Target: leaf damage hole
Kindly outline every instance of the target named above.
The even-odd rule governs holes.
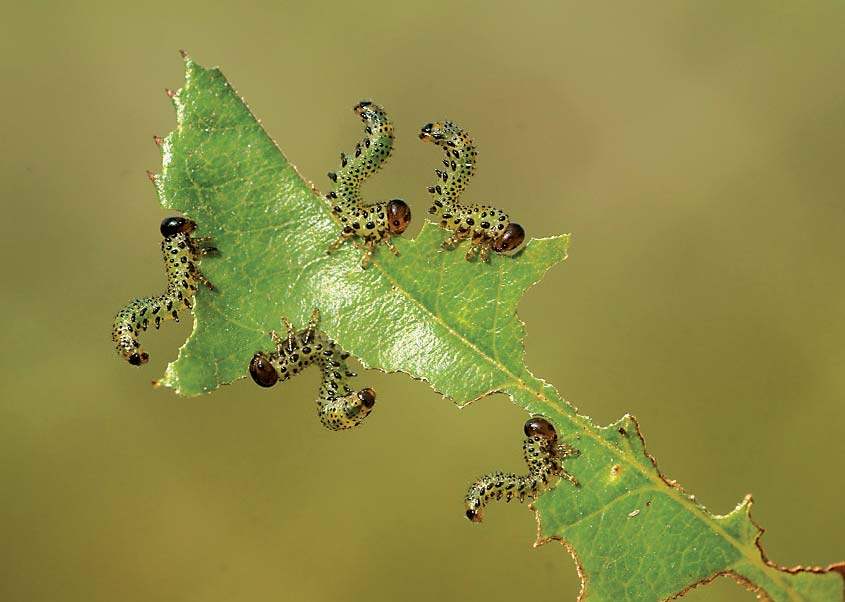
[[[611,467],[610,472],[610,480],[614,480],[618,479],[620,473],[621,473],[622,469],[621,465],[617,464],[616,464]]]

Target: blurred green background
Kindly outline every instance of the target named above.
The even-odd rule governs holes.
[[[367,185],[366,196],[401,195],[415,207],[418,230],[438,155],[415,139],[419,126],[432,119],[453,118],[474,135],[480,148],[479,174],[464,198],[504,207],[536,237],[572,231],[571,258],[526,295],[519,312],[527,327],[526,363],[600,425],[633,412],[662,468],[717,514],[728,512],[750,491],[769,557],[780,564],[822,564],[845,559],[842,513],[845,398],[845,250],[845,78],[845,4],[835,2],[532,3],[305,3],[244,1],[223,6],[191,1],[138,5],[74,1],[8,6],[0,25],[4,277],[0,361],[0,599],[9,601],[474,600],[528,595],[535,600],[574,600],[579,588],[573,564],[557,543],[533,550],[534,516],[520,505],[493,506],[480,527],[463,518],[462,497],[470,480],[491,469],[520,470],[522,412],[499,395],[459,410],[418,381],[369,371],[360,378],[379,391],[378,410],[362,429],[340,434],[323,430],[312,410],[317,371],[268,391],[243,380],[207,396],[187,399],[151,387],[190,330],[190,317],[143,338],[153,362],[137,370],[115,355],[109,335],[113,315],[127,300],[164,289],[157,223],[165,216],[144,173],[161,165],[152,137],[170,132],[176,120],[163,88],[182,85],[181,47],[203,65],[219,65],[302,174],[325,188],[325,174],[362,134],[350,107],[364,97],[385,104],[397,124],[397,150],[388,167]],[[754,596],[723,578],[686,599],[751,601]]]

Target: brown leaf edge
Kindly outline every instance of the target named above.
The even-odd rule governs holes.
[[[757,530],[755,544],[761,556],[762,561],[768,566],[776,570],[790,574],[806,573],[821,574],[832,572],[839,573],[843,580],[843,597],[845,597],[845,561],[830,564],[826,567],[797,565],[793,567],[779,566],[768,558],[760,541],[765,529],[754,520],[750,512],[753,501],[752,494],[747,494],[736,508],[746,506],[748,510],[748,518]],[[532,503],[528,507],[534,512],[537,529],[537,538],[534,544],[535,548],[553,541],[557,541],[564,546],[574,561],[581,584],[577,602],[582,602],[586,593],[588,577],[574,547],[562,537],[554,535],[543,538],[540,513]],[[666,601],[678,599],[697,587],[711,583],[716,579],[723,576],[731,578],[748,590],[755,593],[760,600],[770,599],[766,592],[759,586],[731,570],[722,570],[695,582],[664,599]],[[641,441],[644,453],[661,479],[667,486],[676,489],[686,497],[695,500],[694,496],[687,493],[677,481],[668,478],[660,471],[655,457],[649,452],[638,421],[635,416],[628,414],[617,422],[628,420],[634,424],[637,436]]]

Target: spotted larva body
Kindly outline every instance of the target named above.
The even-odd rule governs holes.
[[[452,122],[445,121],[426,124],[419,134],[420,140],[432,142],[443,149],[446,156],[443,161],[444,169],[436,169],[437,182],[427,188],[434,200],[429,212],[443,228],[453,233],[441,246],[447,249],[455,248],[464,239],[470,239],[470,246],[465,258],[470,261],[479,250],[482,261],[487,262],[490,248],[498,254],[514,250],[521,244],[525,236],[524,230],[519,224],[512,222],[507,214],[497,208],[485,205],[461,204],[459,199],[475,172],[477,157],[477,150],[469,134]]]
[[[341,166],[336,172],[329,172],[328,177],[333,181],[333,188],[325,196],[331,205],[332,211],[342,224],[341,235],[327,248],[327,253],[331,253],[349,238],[358,236],[364,239],[364,252],[361,263],[362,268],[366,269],[377,244],[384,243],[394,254],[399,255],[390,238],[404,232],[411,220],[411,210],[401,198],[365,205],[360,193],[360,188],[363,182],[381,168],[392,152],[394,136],[394,127],[383,108],[369,101],[362,101],[353,108],[365,125],[365,138],[357,144],[353,155],[341,154]]]
[[[163,294],[134,300],[118,312],[113,325],[113,339],[118,353],[131,364],[138,366],[147,363],[149,356],[142,349],[138,338],[141,331],[145,331],[151,323],[158,329],[163,321],[173,319],[178,321],[178,311],[192,308],[193,300],[199,282],[213,290],[212,284],[200,273],[198,265],[202,256],[217,249],[200,246],[210,238],[193,238],[192,234],[198,226],[192,220],[182,217],[169,217],[162,221],[160,228],[163,239],[161,245],[167,279],[167,288]]]
[[[522,502],[526,499],[535,499],[543,491],[552,486],[557,476],[563,478],[578,486],[578,481],[562,468],[563,460],[578,453],[570,446],[558,442],[554,426],[545,418],[535,417],[528,420],[523,428],[527,438],[523,442],[524,458],[528,468],[528,474],[522,475],[511,473],[494,472],[483,476],[469,487],[465,500],[466,516],[472,522],[482,522],[484,508],[490,501],[504,498],[506,502],[516,499]]]
[[[325,427],[332,430],[343,430],[359,425],[369,414],[374,406],[376,394],[372,388],[366,388],[354,392],[347,383],[347,378],[357,375],[347,368],[346,360],[350,354],[343,351],[316,326],[319,314],[316,308],[307,327],[298,332],[289,321],[283,318],[287,331],[286,338],[282,339],[275,331],[270,333],[275,345],[275,351],[270,353],[257,352],[250,361],[249,372],[255,382],[263,387],[270,387],[281,381],[287,380],[312,364],[317,364],[322,374],[322,378],[317,403],[320,420]]]

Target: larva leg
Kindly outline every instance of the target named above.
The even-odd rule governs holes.
[[[444,240],[440,245],[442,249],[450,250],[455,248],[461,241],[461,239],[453,235]]]
[[[319,317],[319,311],[316,307],[313,311],[307,327],[303,335],[302,340],[305,345],[309,344],[313,340],[316,327]],[[287,324],[291,324],[290,323],[285,320]]]
[[[297,348],[297,332],[291,322],[286,318],[282,317],[281,319],[283,323],[286,327],[287,337],[287,351],[290,352]]]
[[[441,243],[441,248],[449,250],[453,249],[457,246],[470,235],[470,229],[459,229]]]
[[[353,236],[354,236],[354,231],[351,229],[347,230],[345,228],[340,235],[330,244],[326,251],[329,255],[339,248],[341,244]]]
[[[375,241],[371,240],[366,240],[364,247],[364,250],[361,261],[361,265],[362,269],[366,269],[370,263],[372,255],[374,251]]]
[[[202,256],[217,249],[199,246],[210,241],[209,237],[191,238],[197,223],[183,217],[170,217],[162,221],[160,228],[163,239],[161,246],[168,284],[166,291],[161,295],[134,300],[118,312],[113,325],[113,339],[117,352],[132,365],[141,365],[148,362],[149,356],[142,349],[138,340],[141,331],[145,331],[151,323],[158,329],[163,321],[171,319],[178,321],[178,310],[192,308],[192,301],[199,282],[213,290],[213,285],[199,270],[198,265]]]
[[[570,457],[578,456],[580,452],[568,444],[562,444],[560,442],[557,446],[556,455],[561,461]],[[556,474],[572,483],[576,487],[580,486],[578,480],[571,474],[562,469],[562,466]]]
[[[520,475],[498,472],[485,475],[471,485],[465,497],[466,518],[474,522],[482,522],[484,507],[492,500],[499,500],[504,496],[506,503],[515,498],[522,502],[527,498],[534,499],[544,490],[551,486],[553,477],[563,477],[577,487],[578,481],[561,467],[563,460],[579,453],[570,446],[558,443],[554,426],[548,421],[539,417],[533,417],[526,422],[524,430],[527,437],[523,443],[523,453],[528,469],[528,475]]]
[[[474,241],[471,241],[470,246],[466,254],[465,255],[465,259],[470,262],[478,252],[480,247],[482,250],[482,258],[486,257],[483,251],[484,248]]]
[[[269,333],[272,339],[276,349],[276,353],[279,355],[283,355],[294,350],[296,341],[295,338],[296,333],[292,328],[291,324],[283,318],[283,322],[287,325],[287,337],[283,340],[275,330]]]
[[[390,236],[384,236],[386,237],[382,240],[394,256],[399,256],[399,252],[396,248],[392,243]]]
[[[195,270],[197,280],[210,290],[215,290],[214,286],[199,270]],[[200,256],[210,255],[217,255],[220,251],[215,247],[206,246],[198,248]],[[206,243],[212,241],[211,237],[202,237],[194,240],[194,242],[198,244]]]
[[[201,272],[197,271],[194,275],[197,280],[207,288],[213,291],[215,287]],[[185,305],[189,308],[191,307],[190,302]]]

